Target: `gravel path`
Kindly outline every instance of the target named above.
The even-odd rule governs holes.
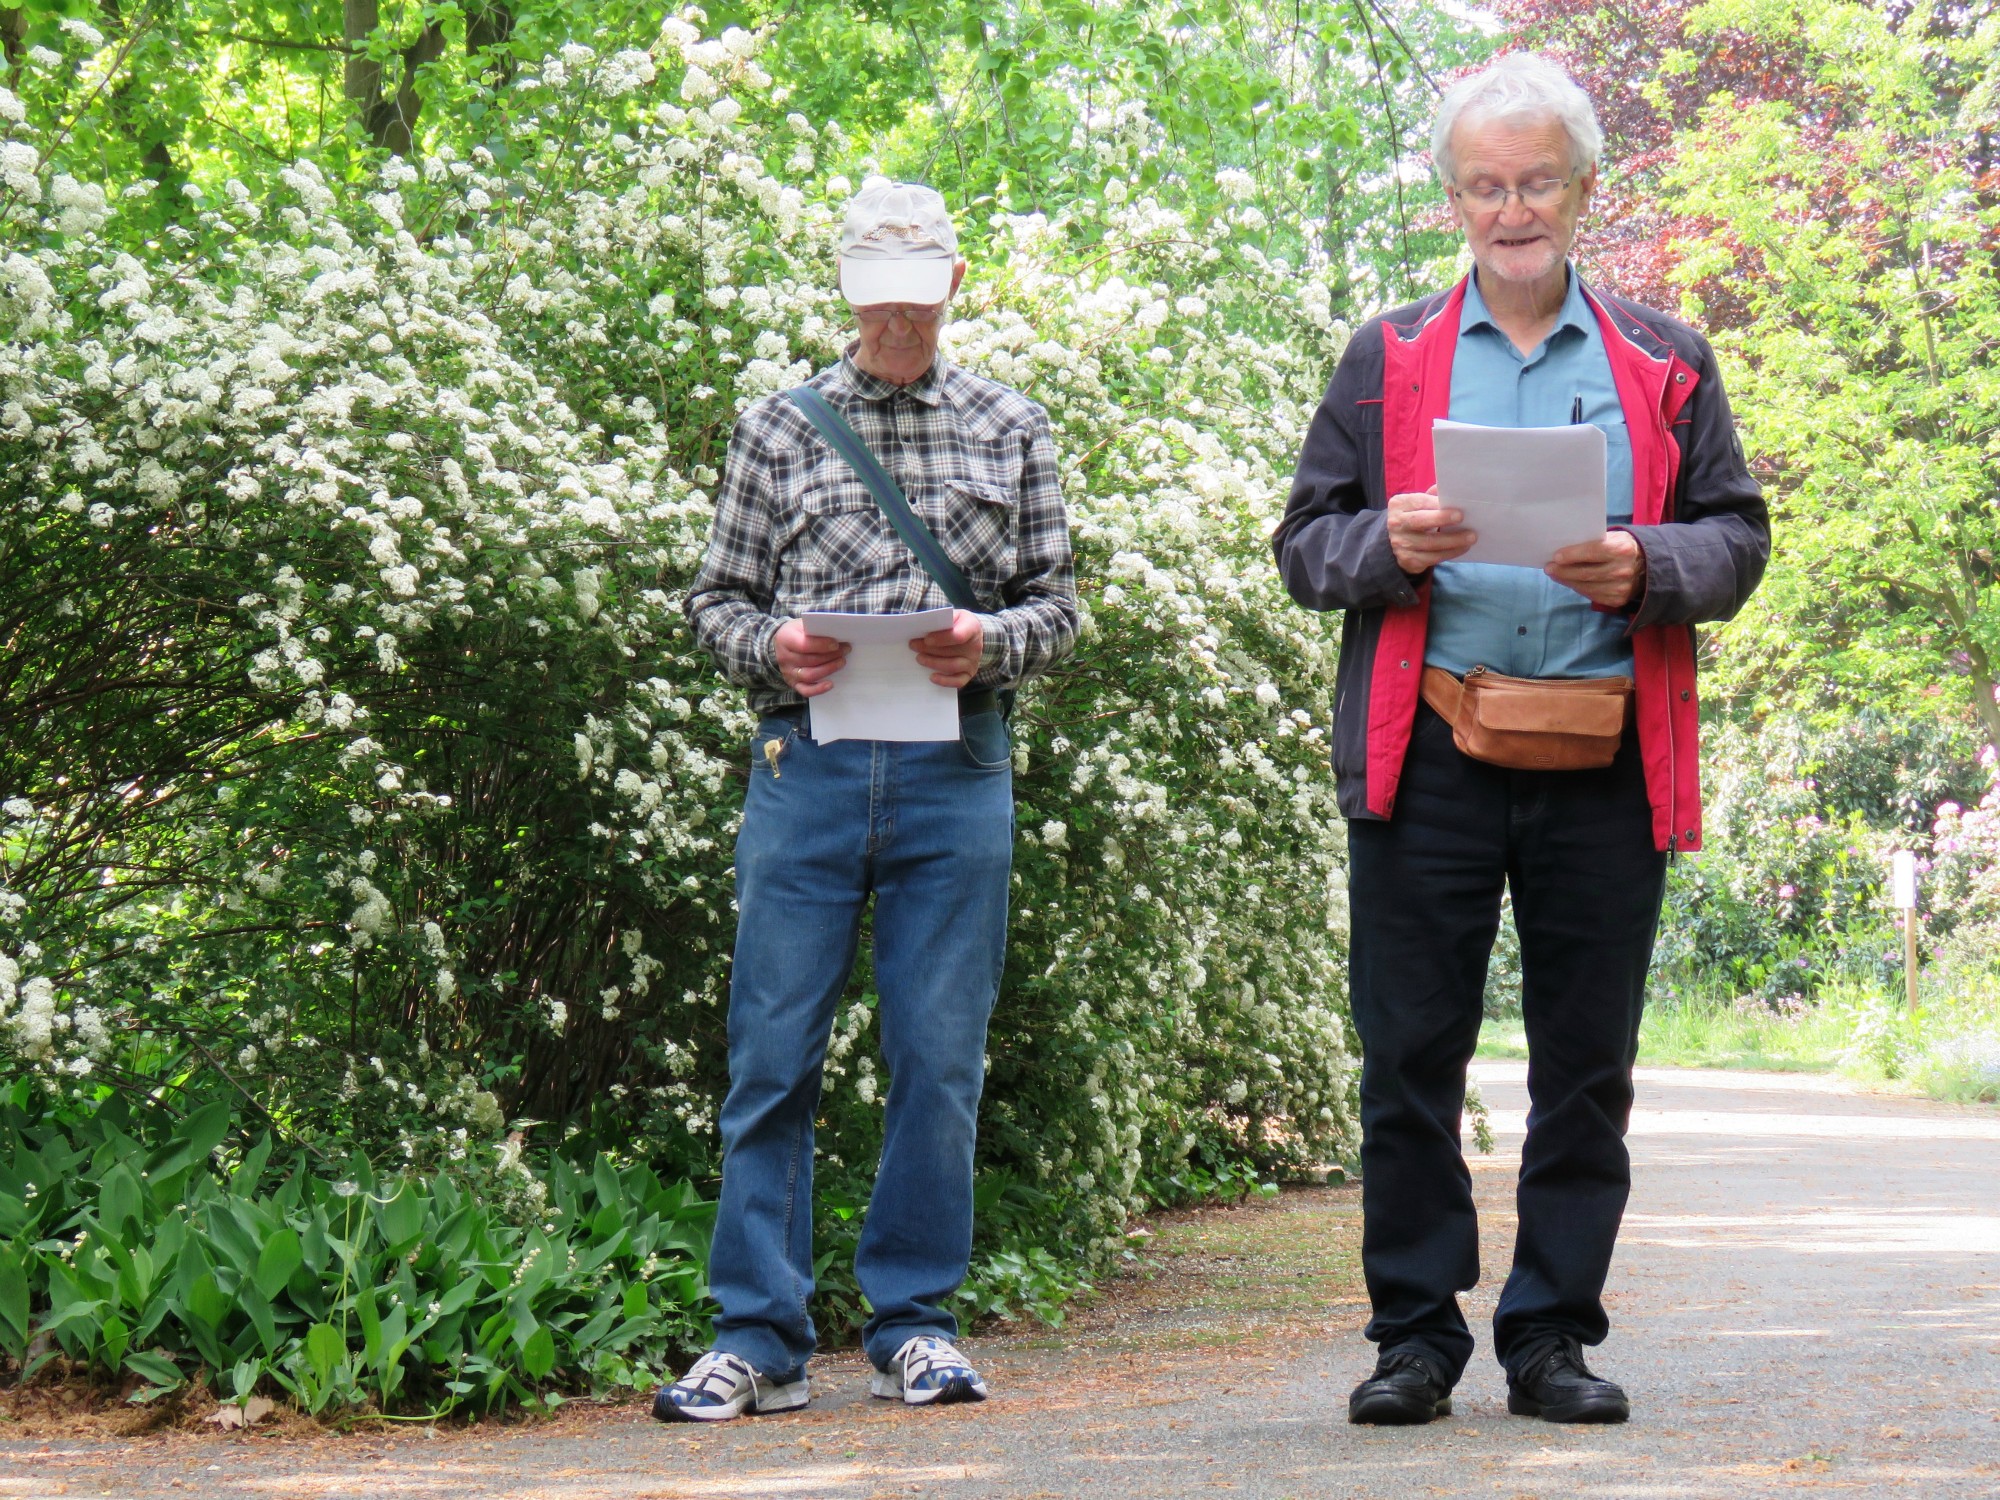
[[[1612,1281],[1613,1336],[1594,1363],[1633,1392],[1634,1420],[1623,1428],[1564,1428],[1504,1414],[1504,1378],[1482,1351],[1459,1389],[1456,1416],[1422,1429],[1354,1429],[1344,1423],[1344,1393],[1369,1364],[1356,1266],[1357,1206],[1354,1189],[1291,1191],[1276,1203],[1178,1216],[1163,1223],[1149,1253],[1158,1274],[1119,1289],[1060,1333],[971,1340],[997,1392],[987,1405],[917,1413],[869,1400],[856,1356],[823,1362],[821,1394],[809,1412],[706,1429],[660,1428],[636,1405],[567,1411],[549,1423],[454,1432],[302,1438],[286,1433],[19,1442],[0,1437],[0,1496],[86,1495],[487,1500],[697,1500],[748,1497],[872,1500],[919,1495],[1027,1500],[1234,1495],[1270,1500],[1357,1496],[1616,1497],[1623,1499],[1784,1495],[1810,1489],[1926,1497],[2000,1497],[2000,1112],[1863,1095],[1814,1077],[1643,1069],[1633,1139],[1637,1183]],[[1524,1093],[1522,1065],[1496,1062],[1477,1068],[1500,1144],[1493,1158],[1475,1158],[1491,1282],[1503,1268]],[[1491,1311],[1491,1285],[1473,1296],[1475,1330]]]

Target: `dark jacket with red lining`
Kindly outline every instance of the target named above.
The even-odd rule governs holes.
[[[1393,556],[1385,524],[1388,495],[1426,490],[1434,481],[1431,422],[1447,415],[1464,286],[1459,286],[1369,321],[1350,340],[1308,431],[1286,512],[1273,538],[1279,570],[1292,597],[1307,608],[1346,610],[1338,668],[1332,760],[1340,809],[1348,818],[1390,818],[1419,697],[1431,579],[1404,574]],[[1759,487],[1747,469],[1711,349],[1699,334],[1678,319],[1585,287],[1599,322],[1631,441],[1634,475],[1634,535],[1646,558],[1643,596],[1625,610],[1634,656],[1636,721],[1658,848],[1696,850],[1701,840],[1693,625],[1732,617],[1760,581],[1769,553],[1769,520]]]

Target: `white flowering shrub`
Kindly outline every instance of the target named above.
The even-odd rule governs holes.
[[[120,215],[148,185],[106,190],[58,174],[2,99],[0,273],[0,672],[0,1049],[54,1101],[113,1087],[161,1100],[227,1096],[290,1140],[354,1142],[407,1165],[519,1172],[521,1151],[498,1144],[511,1117],[612,1144],[674,1176],[713,1171],[731,924],[730,860],[750,718],[680,622],[735,413],[838,356],[847,311],[832,289],[833,229],[853,155],[838,126],[783,113],[748,37],[671,23],[651,54],[568,48],[525,84],[511,163],[477,152],[389,162],[361,194],[340,193],[304,162],[268,197],[239,188],[153,248],[123,233]],[[1341,340],[1320,278],[1250,249],[1253,208],[1199,223],[1134,190],[1143,130],[1110,156],[1102,204],[985,226],[948,352],[1042,400],[1058,426],[1089,626],[1075,660],[1021,701],[1014,940],[994,1035],[985,1146],[989,1166],[1033,1188],[1046,1235],[1081,1247],[1189,1169],[1268,1167],[1344,1154],[1353,1128],[1343,1012],[1343,840],[1324,761],[1333,633],[1283,600],[1267,549],[1301,430]],[[829,1060],[828,1181],[872,1165],[881,1108],[866,976],[858,976]]]

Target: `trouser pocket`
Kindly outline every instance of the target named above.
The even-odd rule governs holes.
[[[1006,720],[1000,712],[995,710],[964,716],[961,720],[960,746],[966,759],[974,768],[996,770],[1006,767],[1011,761],[1011,739]]]

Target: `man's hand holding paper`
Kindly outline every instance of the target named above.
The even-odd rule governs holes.
[[[1440,503],[1436,485],[1426,492],[1401,493],[1391,496],[1387,504],[1387,523],[1390,543],[1397,562],[1405,573],[1419,575],[1437,564],[1459,558],[1477,541],[1477,534],[1460,526],[1465,514],[1457,508]]]
[[[968,685],[980,667],[984,651],[985,634],[981,616],[960,608],[954,611],[949,625],[909,641],[920,666],[931,672],[931,682],[958,690]]]
[[[977,615],[941,608],[914,613],[878,615],[810,612],[796,623],[809,639],[838,643],[844,655],[827,667],[820,691],[811,695],[810,722],[813,739],[824,744],[848,738],[893,741],[941,741],[959,738],[959,713],[956,689],[951,682],[966,650],[959,642],[958,615],[971,620],[975,643],[980,637]],[[955,665],[933,670],[933,661]]]
[[[774,649],[783,680],[803,697],[810,698],[826,692],[831,686],[830,677],[844,664],[850,648],[845,642],[825,636],[809,634],[803,620],[793,619],[782,624],[774,639]]]
[[[1559,550],[1544,569],[1546,576],[1588,598],[1593,604],[1612,609],[1622,608],[1635,601],[1643,591],[1646,561],[1637,539],[1627,530],[1608,530],[1599,541],[1568,546]]]

